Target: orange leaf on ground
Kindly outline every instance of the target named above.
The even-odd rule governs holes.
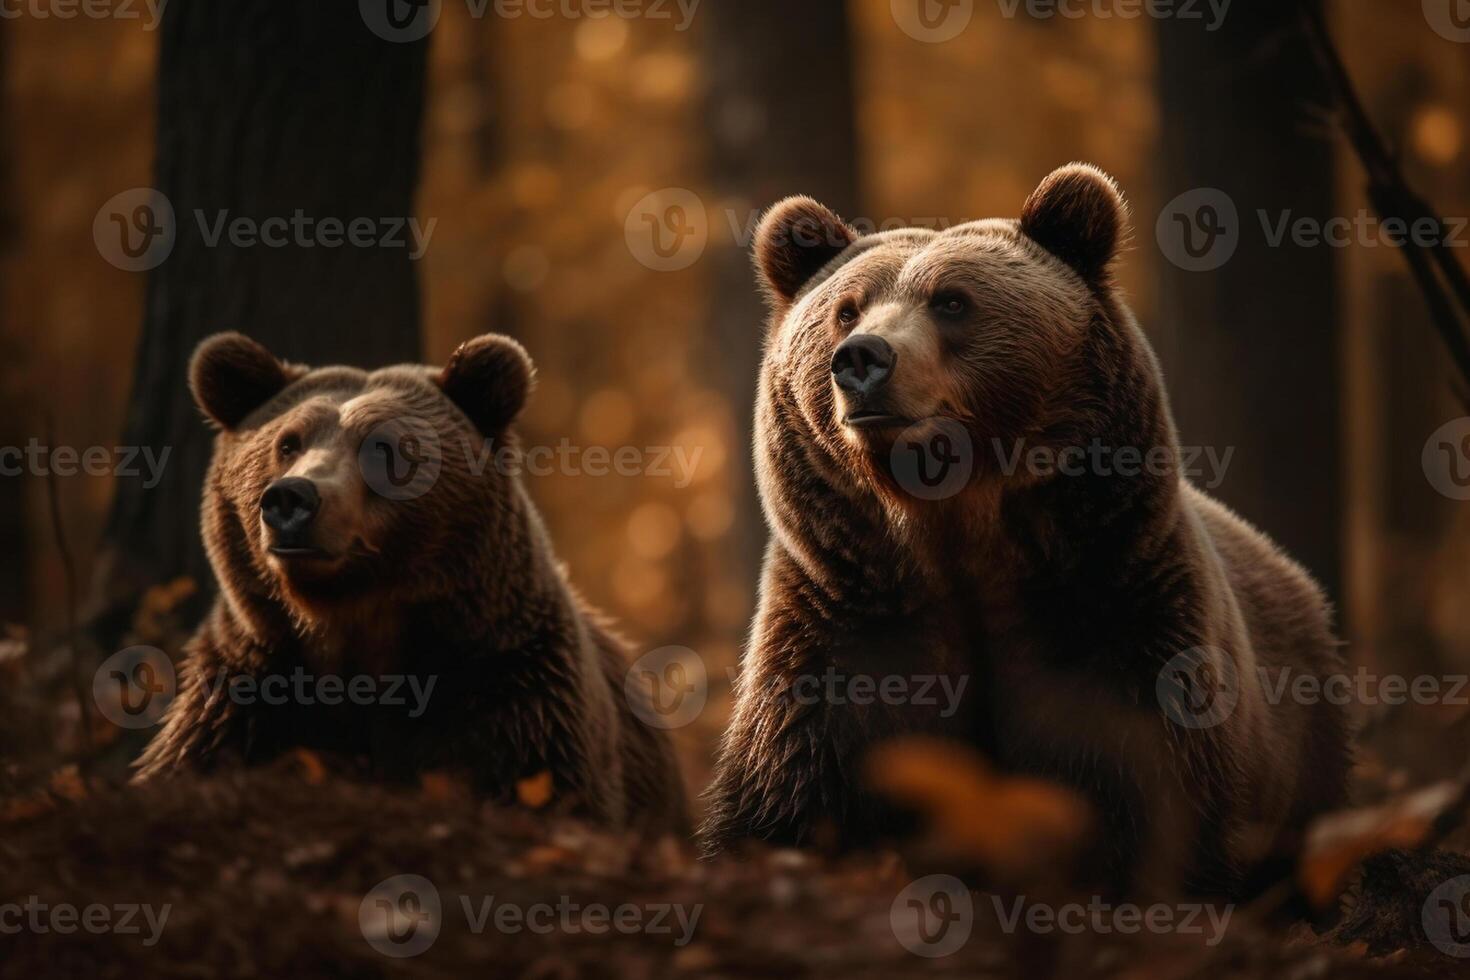
[[[1464,790],[1457,782],[1447,780],[1376,807],[1342,811],[1319,818],[1309,831],[1305,849],[1298,867],[1298,881],[1307,898],[1319,908],[1326,908],[1336,900],[1349,874],[1367,858],[1388,849],[1417,847],[1423,842],[1439,817],[1459,799]]]
[[[866,759],[869,782],[880,792],[923,813],[947,850],[974,860],[990,870],[1005,877],[1024,877],[1074,854],[1091,826],[1091,809],[1083,798],[1070,790],[1047,781],[997,774],[977,752],[956,743],[927,738],[907,738],[879,745]]]
[[[302,748],[292,749],[291,756],[301,767],[303,777],[309,785],[319,785],[327,779],[327,769],[320,756],[310,750]]]
[[[551,801],[553,794],[553,784],[552,775],[549,770],[518,781],[517,786],[517,797],[521,804],[532,809],[539,809],[545,806]]]
[[[437,802],[450,802],[466,800],[472,795],[468,785],[463,779],[445,772],[431,772],[423,774],[420,778],[421,789],[426,797]]]

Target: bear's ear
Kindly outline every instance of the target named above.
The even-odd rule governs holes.
[[[763,285],[779,303],[789,303],[807,282],[832,259],[848,247],[859,236],[838,215],[809,197],[799,196],[781,200],[765,214],[757,230],[754,249],[755,260]]]
[[[1024,205],[1020,221],[1020,230],[1080,274],[1085,279],[1095,284],[1104,278],[1119,249],[1127,228],[1127,206],[1113,179],[1098,168],[1087,164],[1075,163],[1058,169],[1043,180]]]
[[[284,364],[260,343],[237,332],[224,332],[207,338],[194,350],[189,369],[189,386],[199,408],[223,430],[234,430],[248,415],[302,375],[301,369]]]
[[[484,435],[493,437],[502,434],[524,407],[534,384],[534,366],[525,349],[515,340],[500,334],[485,334],[464,343],[452,355],[438,377],[439,386]]]

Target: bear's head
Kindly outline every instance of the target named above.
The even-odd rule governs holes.
[[[1153,355],[1114,284],[1111,271],[1127,232],[1127,208],[1113,180],[1092,166],[1074,163],[1049,175],[1024,203],[1019,220],[984,219],[943,229],[905,228],[861,236],[825,206],[803,196],[782,201],[765,214],[756,234],[755,262],[771,306],[757,424],[757,457],[764,497],[779,529],[783,519],[798,520],[826,492],[908,523],[948,506],[1000,499],[1007,490],[1044,484],[1055,477],[1025,464],[1032,450],[1087,446],[1096,439],[1116,445],[1168,445],[1173,437]],[[960,482],[933,494],[918,480],[938,480],[946,457],[960,464]],[[941,454],[933,465],[921,460],[905,472],[910,452]]]
[[[471,565],[512,564],[521,558],[522,493],[506,454],[516,452],[508,429],[524,405],[533,384],[533,368],[524,348],[508,337],[487,334],[463,344],[442,369],[407,364],[369,372],[347,367],[310,368],[283,362],[259,343],[238,333],[223,333],[204,340],[192,358],[189,381],[196,402],[219,431],[203,499],[203,531],[212,565],[233,609],[242,616],[269,617],[262,604],[281,605],[297,624],[313,627],[358,610],[437,599],[475,582]],[[492,562],[485,559],[486,547],[498,549]]]

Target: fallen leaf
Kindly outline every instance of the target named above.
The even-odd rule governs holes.
[[[464,780],[446,772],[428,772],[420,777],[421,790],[428,799],[442,803],[463,801],[471,796],[469,788]]]
[[[517,782],[517,797],[521,804],[532,809],[540,809],[544,807],[551,801],[553,794],[553,781],[551,772],[547,770]]]
[[[328,773],[325,765],[320,757],[314,752],[308,749],[297,748],[292,750],[291,756],[300,766],[302,770],[302,777],[309,785],[319,785],[325,781]]]
[[[915,808],[926,817],[944,847],[955,854],[978,861],[984,867],[1004,877],[1024,878],[1075,853],[1091,826],[1091,809],[1083,798],[1070,790],[1044,780],[998,775],[977,752],[956,743],[926,738],[907,738],[880,745],[869,754],[866,767],[870,784],[890,798]]]
[[[1417,847],[1425,840],[1438,818],[1461,798],[1465,788],[1455,781],[1445,781],[1375,807],[1341,811],[1319,818],[1309,830],[1304,852],[1298,866],[1298,881],[1307,898],[1319,908],[1329,907],[1340,893],[1349,874],[1367,858],[1388,849]]]

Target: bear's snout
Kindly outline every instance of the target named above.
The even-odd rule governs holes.
[[[836,384],[843,392],[859,399],[867,399],[884,387],[892,376],[897,354],[888,342],[872,334],[857,334],[847,338],[836,349],[830,366]]]
[[[315,484],[310,480],[298,477],[288,477],[277,480],[268,486],[260,500],[261,516],[265,524],[277,534],[280,545],[291,546],[310,527],[319,509],[320,497]]]

